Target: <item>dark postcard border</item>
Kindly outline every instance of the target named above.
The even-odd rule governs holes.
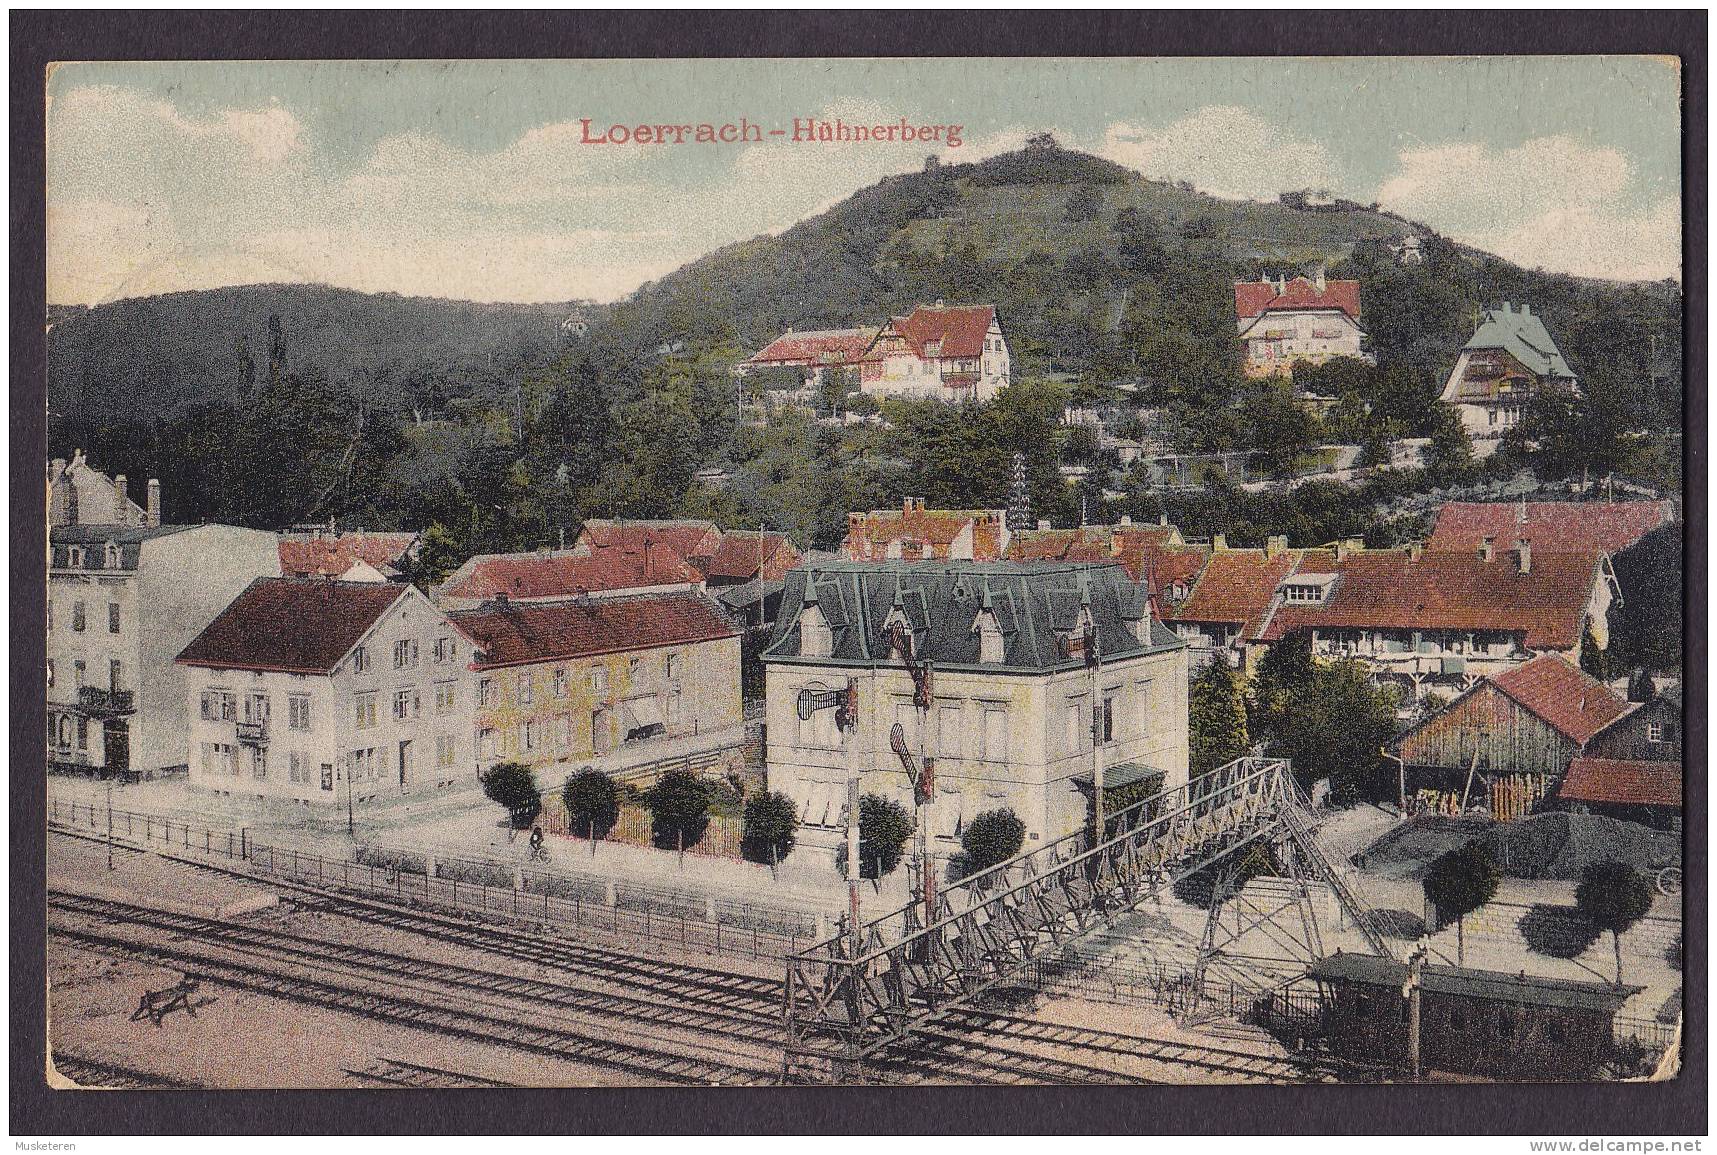
[[[1681,1079],[1662,1085],[837,1090],[833,1089],[412,1092],[52,1092],[42,1078],[44,1023],[42,776],[36,770],[43,713],[43,503],[38,489],[45,449],[43,73],[53,60],[577,57],[1351,55],[1651,53],[1681,57],[1683,82],[1685,428],[1687,780],[1706,782],[1706,406],[1707,18],[1703,12],[910,13],[831,12],[337,13],[36,13],[11,14],[11,671],[11,1134],[25,1136],[210,1133],[362,1134],[893,1133],[1551,1134],[1692,1136],[1706,1134],[1706,805],[1703,789],[1687,795],[1686,1051]]]

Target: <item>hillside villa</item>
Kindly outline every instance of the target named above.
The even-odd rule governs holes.
[[[1473,336],[1463,346],[1438,401],[1453,406],[1467,435],[1478,442],[1494,442],[1520,423],[1527,404],[1542,389],[1564,390],[1578,397],[1578,382],[1540,317],[1525,303],[1516,308],[1507,301],[1499,307],[1486,310]]]
[[[1245,349],[1244,370],[1251,377],[1265,377],[1289,373],[1296,360],[1320,364],[1334,357],[1370,358],[1363,348],[1359,281],[1349,280],[1327,280],[1321,268],[1315,278],[1297,277],[1235,282],[1234,291],[1238,335]]]

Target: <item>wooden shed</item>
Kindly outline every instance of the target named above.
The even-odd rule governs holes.
[[[1526,1081],[1575,1081],[1596,1078],[1613,1048],[1613,1018],[1627,999],[1643,988],[1428,964],[1423,968],[1421,1004],[1421,1065],[1425,1072]],[[1319,961],[1310,972],[1320,988],[1320,1033],[1332,1053],[1342,1060],[1405,1070],[1408,1066],[1408,999],[1402,994],[1409,968],[1392,958],[1338,952]]]

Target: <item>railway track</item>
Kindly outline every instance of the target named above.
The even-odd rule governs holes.
[[[53,1056],[54,1070],[84,1088],[117,1089],[196,1089],[200,1084],[62,1052],[56,1052]]]
[[[513,1087],[518,1085],[473,1074],[453,1071],[392,1058],[379,1058],[369,1066],[358,1070],[344,1069],[344,1073],[350,1077],[380,1085],[424,1089],[472,1089]]]
[[[950,1026],[975,1033],[1078,1048],[1082,1051],[1099,1052],[1193,1067],[1217,1073],[1248,1076],[1279,1082],[1327,1082],[1335,1073],[1325,1064],[1285,1059],[1228,1048],[1129,1035],[1092,1028],[1075,1027],[1016,1016],[974,1011],[952,1013],[947,1021]]]

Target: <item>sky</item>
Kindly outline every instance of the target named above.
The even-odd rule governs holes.
[[[1637,57],[1393,58],[1353,59],[530,61],[68,63],[54,67],[47,82],[48,301],[91,305],[122,297],[259,282],[317,282],[368,291],[495,301],[614,300],[721,245],[784,229],[889,174],[917,170],[931,153],[961,163],[1015,148],[1039,131],[1154,177],[1186,180],[1210,194],[1243,200],[1311,186],[1384,207],[1521,264],[1585,276],[1648,280],[1680,275],[1680,75],[1675,60]],[[802,120],[943,127],[935,141],[794,142],[794,124]],[[610,126],[755,124],[759,139],[673,143],[614,143]]]

